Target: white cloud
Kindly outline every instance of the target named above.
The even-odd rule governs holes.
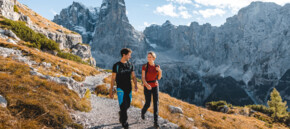
[[[126,9],[126,15],[130,14],[129,13]]]
[[[51,10],[49,11],[55,15],[59,14],[58,13],[52,9],[49,9]]]
[[[165,5],[155,8],[157,9],[153,12],[155,13],[163,15],[177,18],[180,17],[186,19],[188,19],[192,17],[193,16],[189,14],[186,7],[182,6],[179,6],[178,8],[179,12],[177,14],[176,7],[177,6],[172,5],[172,3]]]
[[[252,2],[258,0],[195,0],[196,3],[206,6],[213,6],[219,8],[227,8],[231,9],[231,11],[235,13],[236,12],[240,9],[248,5]],[[274,2],[280,5],[284,5],[285,3],[289,3],[290,1],[290,0],[259,0],[257,1],[270,2]]]
[[[192,16],[188,13],[187,8],[183,6],[179,6],[178,10],[180,11],[179,14],[182,18],[187,19],[191,18]]]
[[[168,1],[181,4],[192,4],[192,0],[166,0]]]
[[[199,4],[195,4],[193,5],[197,8],[200,8],[200,5]]]
[[[179,6],[178,9],[180,11],[187,10],[187,8],[183,6]]]
[[[157,24],[155,22],[149,23],[145,21],[143,24],[143,25],[136,26],[138,27],[136,28],[140,31],[142,31],[147,27],[148,27],[153,24]]]
[[[199,14],[199,12],[194,10],[193,13],[194,14]]]
[[[221,9],[215,8],[217,9],[211,9],[201,10],[197,11],[205,18],[207,18],[218,15],[223,16],[221,15],[225,14],[225,11]]]
[[[176,11],[176,7],[170,3],[170,4],[165,5],[157,7],[155,11],[153,12],[155,13],[167,16],[174,17],[178,17],[178,14],[174,11]]]
[[[187,19],[191,18],[192,16],[187,12],[189,11],[181,11],[180,14],[182,18]]]

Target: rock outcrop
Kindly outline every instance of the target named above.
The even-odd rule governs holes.
[[[91,41],[92,41],[95,29],[97,18],[98,20],[99,9],[97,8],[88,8],[83,5],[82,4],[77,2],[73,2],[73,4],[67,8],[62,10],[61,12],[54,17],[53,22],[54,22],[65,27],[69,29],[77,32],[82,35],[83,43],[88,43]]]
[[[0,15],[1,15],[7,18],[15,21],[19,19],[20,18],[20,14],[19,13],[14,11],[14,5],[16,5],[16,0],[0,0]]]
[[[2,107],[6,107],[7,105],[7,101],[1,94],[0,97],[0,106]]]
[[[82,39],[81,35],[77,34],[71,34],[66,32],[60,31],[59,32],[55,31],[51,31],[44,28],[33,22],[30,17],[21,12],[16,12],[14,11],[14,7],[23,9],[24,10],[29,11],[25,5],[23,5],[15,0],[0,0],[0,15],[4,16],[4,17],[15,21],[19,21],[17,20],[23,21],[27,23],[26,25],[30,28],[36,32],[43,34],[50,39],[54,40],[58,43],[61,50],[69,51],[70,50],[80,48],[78,44],[82,43]],[[86,49],[76,50],[78,51],[77,53],[73,53],[80,57],[84,60],[91,60],[88,62],[95,66],[96,65],[96,61],[94,59],[91,55],[88,58],[88,54],[91,53],[91,49],[89,49],[90,48],[86,46],[82,46],[88,49]],[[86,53],[85,59],[84,57],[84,53]]]

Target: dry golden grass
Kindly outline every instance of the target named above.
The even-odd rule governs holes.
[[[49,68],[45,68],[45,67],[41,65],[35,67],[39,67],[37,71],[45,75],[56,76],[54,77],[62,75],[63,76],[72,77],[76,78],[77,81],[82,81],[84,80],[86,76],[91,76],[99,74],[100,72],[95,68],[91,66],[79,63],[69,60],[65,59],[52,55],[51,54],[42,52],[36,49],[27,47],[28,46],[20,45],[15,45],[7,42],[1,39],[0,40],[0,46],[8,48],[15,48],[19,50],[21,50],[24,55],[29,57],[32,60],[38,63],[47,62],[47,63],[51,63],[51,67]],[[72,76],[73,71],[74,72],[76,73],[81,76],[77,77],[76,77]]]
[[[43,128],[44,126],[39,125],[39,123],[37,121],[33,120],[27,120],[22,118],[18,118],[14,116],[13,117],[7,108],[0,107],[0,128],[2,129],[19,128],[17,129],[24,128],[29,128],[34,129],[39,128]]]
[[[74,32],[72,32],[72,31],[60,26],[57,24],[43,17],[27,7],[23,5],[20,5],[19,1],[17,4],[17,5],[19,12],[20,12],[29,17],[33,23],[40,27],[48,30],[53,32],[57,32],[57,29],[59,29],[68,34],[75,34],[80,35]]]
[[[72,78],[77,81],[80,82],[84,81],[85,79],[85,78],[80,76],[74,75],[72,75]]]
[[[106,86],[106,85],[103,84],[103,85],[96,86],[95,91],[96,94],[99,95],[109,95],[109,90]]]
[[[42,79],[36,76],[31,76],[29,72],[30,70],[29,66],[25,64],[15,61],[9,58],[4,58],[0,56],[0,93],[7,99],[8,103],[8,111],[7,109],[0,112],[0,118],[5,117],[5,120],[0,119],[1,121],[0,127],[9,128],[12,123],[13,128],[38,128],[42,127],[57,128],[63,128],[66,126],[70,126],[79,127],[78,125],[73,123],[68,111],[70,109],[78,110],[83,111],[87,111],[91,110],[90,103],[87,99],[82,99],[74,92],[68,89],[66,86]]]
[[[189,129],[193,127],[197,127],[203,129],[241,129],[265,129],[271,127],[277,129],[287,129],[287,127],[278,123],[275,123],[269,126],[269,124],[254,117],[249,117],[241,115],[227,114],[222,113],[208,110],[204,108],[196,106],[192,104],[187,103],[172,97],[170,95],[160,92],[159,95],[159,115],[164,118],[178,125],[182,128],[186,128]],[[143,90],[145,88],[138,82],[138,92],[133,92],[133,96],[131,105],[136,106],[134,107],[142,108],[145,102]],[[170,113],[168,106],[170,105],[183,108],[184,115]],[[104,79],[104,83],[110,84],[110,76]],[[153,102],[148,110],[153,113]],[[189,121],[188,118],[193,118],[194,122]],[[263,115],[267,119],[271,119],[269,116]],[[104,97],[110,97],[107,95],[98,95]],[[117,98],[115,94],[115,99]]]

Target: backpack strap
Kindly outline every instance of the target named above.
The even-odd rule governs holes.
[[[148,61],[145,65],[146,70],[145,71],[145,80],[146,78],[146,74],[147,76],[149,62]]]
[[[160,66],[156,64],[155,63],[155,68]],[[156,80],[158,80],[158,75],[157,73]],[[156,72],[158,73],[157,69]]]
[[[118,74],[119,65],[117,63],[116,70]]]

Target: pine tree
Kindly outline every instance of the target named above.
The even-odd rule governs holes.
[[[289,115],[287,113],[287,107],[288,109],[287,105],[286,107],[287,103],[286,101],[282,102],[282,99],[279,92],[274,88],[273,91],[272,90],[270,97],[271,95],[271,101],[268,101],[268,105],[273,111],[272,117],[275,119],[281,118],[281,117]]]

